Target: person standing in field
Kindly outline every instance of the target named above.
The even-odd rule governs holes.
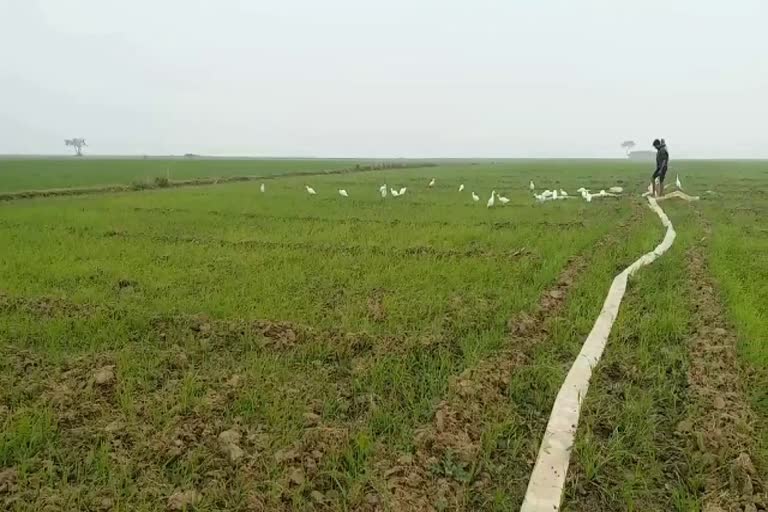
[[[669,156],[664,139],[655,139],[653,142],[653,147],[657,150],[656,161],[656,168],[652,176],[653,188],[654,197],[659,197],[663,195],[664,186],[664,182],[668,168]]]

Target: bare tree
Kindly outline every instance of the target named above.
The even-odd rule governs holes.
[[[628,141],[624,141],[621,145],[622,148],[624,148],[628,156],[631,150],[636,146],[635,142],[631,140],[626,140]]]
[[[65,145],[74,147],[76,152],[76,156],[82,156],[82,147],[87,146],[85,138],[74,138],[72,139],[65,139]]]

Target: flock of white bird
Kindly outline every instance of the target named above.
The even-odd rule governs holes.
[[[529,184],[529,189],[538,203],[553,200],[563,200],[575,197],[568,194],[568,192],[562,189],[545,190],[540,193],[536,193],[536,187],[532,179]],[[609,197],[618,197],[624,192],[623,188],[619,186],[614,186],[607,190],[603,189],[596,193],[592,193],[589,189],[582,187],[577,190],[583,199],[590,203],[594,198]],[[388,194],[395,198],[405,195],[407,191],[407,187],[403,187],[396,189],[383,184],[379,187],[379,191],[382,198],[386,198]],[[487,208],[491,208],[496,205],[496,201],[503,206],[510,202],[509,198],[498,194],[494,189],[486,203]],[[310,195],[317,195],[316,190],[309,185],[305,185],[306,192]],[[350,194],[344,189],[338,189],[338,194],[343,197],[348,198]],[[471,195],[473,202],[479,202],[481,198],[472,190]],[[682,190],[682,185],[678,174],[676,177],[676,185],[679,190]],[[432,178],[428,184],[429,189],[435,186],[436,179]],[[464,192],[465,186],[462,182],[458,188],[459,193]],[[259,187],[262,193],[266,192],[266,187],[263,182]],[[652,183],[649,187],[649,193],[652,193]]]

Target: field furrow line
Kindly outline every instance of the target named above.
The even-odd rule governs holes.
[[[688,252],[689,292],[694,310],[694,330],[689,343],[690,364],[688,370],[689,397],[691,401],[687,418],[677,425],[677,430],[687,442],[686,448],[695,462],[694,467],[702,469],[704,485],[703,509],[707,511],[729,511],[754,510],[768,506],[765,468],[757,458],[755,438],[755,417],[748,402],[743,369],[737,354],[737,336],[726,320],[725,310],[720,302],[700,246]]]

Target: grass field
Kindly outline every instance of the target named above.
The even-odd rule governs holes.
[[[130,185],[134,183],[151,182],[157,178],[167,178],[171,180],[189,180],[193,179],[241,176],[272,176],[295,172],[338,170],[353,167],[356,162],[352,160],[297,160],[283,159],[261,160],[205,159],[101,159],[97,157],[71,158],[64,159],[4,159],[0,158],[0,193],[30,190],[117,185]]]
[[[662,226],[638,195],[646,188],[648,166],[628,162],[562,160],[468,164],[270,179],[263,194],[257,182],[9,201],[0,204],[0,502],[5,510],[502,510],[519,509],[555,395],[598,314],[613,276],[662,239]],[[768,459],[768,317],[767,162],[686,162],[673,165],[690,193],[703,195],[699,203],[661,202],[679,233],[673,249],[634,277],[584,406],[562,510],[759,510],[766,507],[764,485]],[[0,161],[0,191],[123,183],[156,176],[165,161]],[[334,169],[336,162],[177,162],[173,179]],[[626,188],[625,197],[535,203],[526,186],[532,178],[540,188]],[[511,198],[508,205],[487,210],[484,204],[492,189]],[[381,199],[380,184],[409,189],[403,197]],[[317,196],[306,195],[305,183],[317,189]]]

